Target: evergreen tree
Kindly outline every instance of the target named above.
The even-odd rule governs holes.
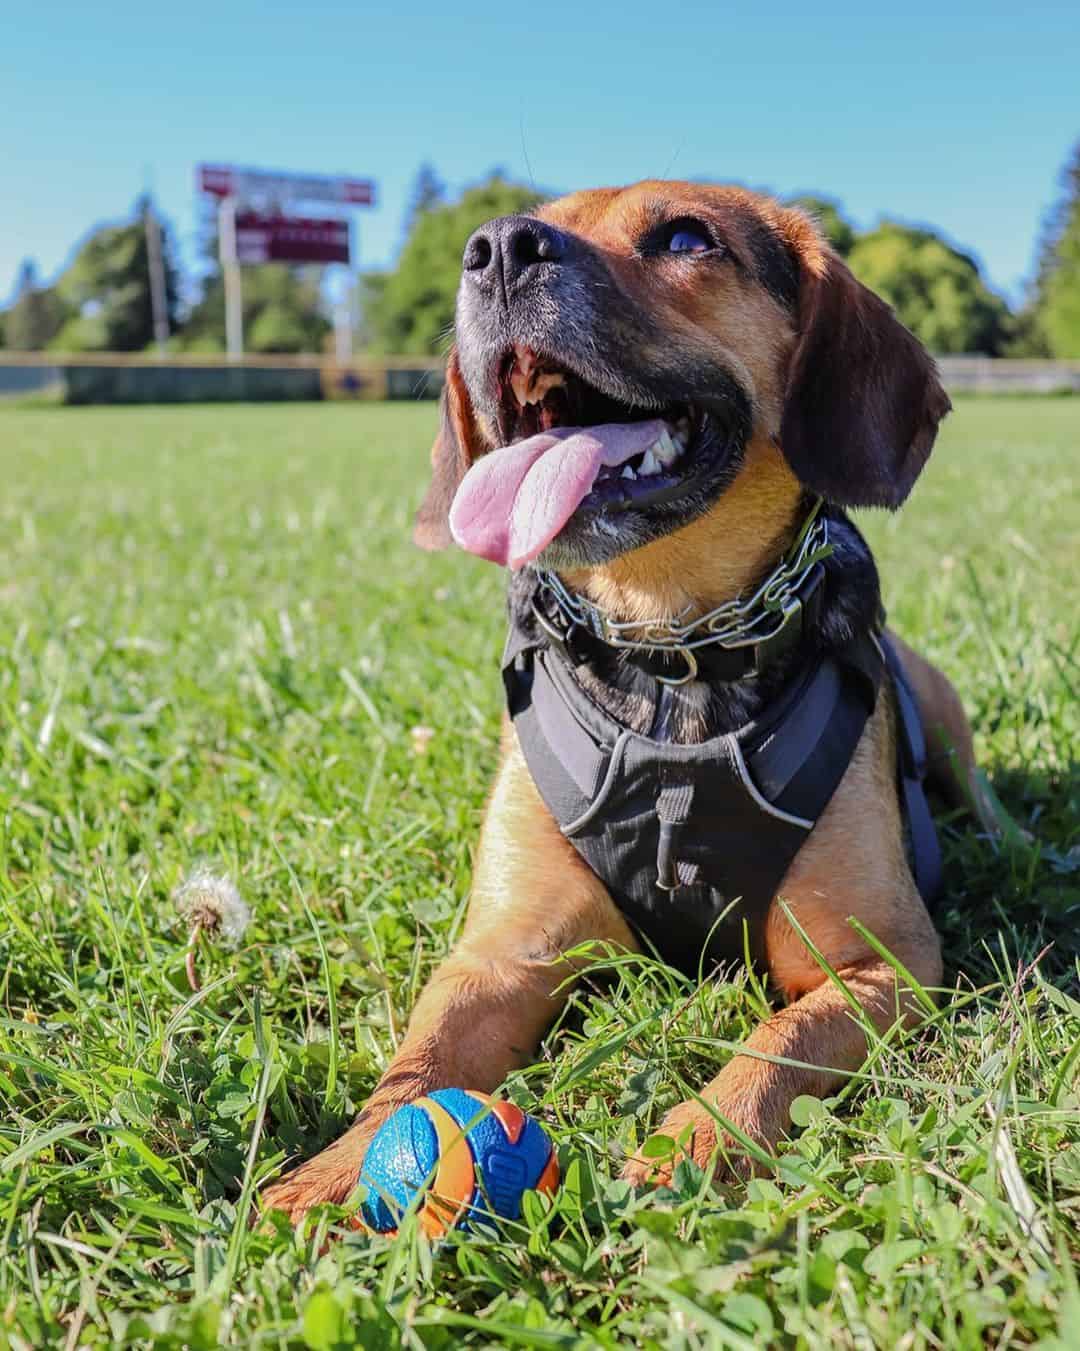
[[[6,316],[4,325],[6,344],[12,350],[35,351],[46,349],[56,338],[69,314],[69,309],[55,289],[39,286],[36,267],[32,260],[27,260],[21,265],[16,287],[16,298]]]
[[[1049,214],[1044,226],[1040,248],[1031,318],[1036,344],[1045,348],[1047,354],[1060,358],[1080,358],[1080,142],[1078,142],[1062,172],[1062,197]]]
[[[153,312],[145,213],[152,208],[146,199],[140,199],[131,218],[125,222],[97,227],[80,245],[72,262],[56,285],[69,306],[78,313],[64,328],[58,344],[69,350],[140,351],[154,339]],[[167,228],[161,226],[167,319],[170,333],[178,327],[179,289],[177,269],[173,261],[171,242]]]
[[[405,221],[405,231],[406,235],[410,232],[418,217],[427,212],[445,204],[446,198],[446,184],[439,178],[431,162],[424,162],[419,168],[411,190]]]

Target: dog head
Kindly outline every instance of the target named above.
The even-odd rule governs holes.
[[[437,548],[455,536],[466,548],[515,567],[537,558],[545,566],[574,569],[603,565],[710,519],[739,485],[767,471],[778,520],[808,492],[842,506],[897,506],[906,498],[930,452],[939,422],[950,407],[930,357],[881,300],[858,282],[804,214],[742,189],[648,181],[626,189],[594,190],[559,199],[531,215],[499,218],[478,229],[467,243],[431,487],[417,518],[416,541]]]

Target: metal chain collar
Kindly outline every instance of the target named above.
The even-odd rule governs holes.
[[[694,649],[713,644],[732,649],[765,642],[779,634],[800,610],[799,589],[814,567],[832,552],[827,519],[820,514],[822,503],[820,498],[809,514],[791,548],[753,594],[744,599],[737,597],[692,620],[681,622],[690,607],[671,620],[637,621],[616,621],[587,599],[569,591],[555,573],[538,569],[539,583],[548,591],[568,628],[579,626],[613,648],[672,653],[686,658],[688,667],[696,670],[696,661],[689,655]]]

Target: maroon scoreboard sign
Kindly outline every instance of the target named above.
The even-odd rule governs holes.
[[[220,257],[225,288],[227,349],[231,358],[239,358],[243,351],[242,265],[275,262],[298,264],[351,264],[350,220],[295,215],[307,205],[334,208],[341,217],[356,208],[374,206],[376,199],[375,183],[367,179],[279,172],[228,165],[203,163],[196,167],[197,191],[216,199]],[[352,340],[348,305],[338,305],[337,346],[341,361],[351,352]]]
[[[238,211],[235,218],[236,260],[242,264],[273,262],[325,264],[350,262],[350,232],[348,220],[270,216],[251,211]]]
[[[197,185],[200,191],[221,198],[237,198],[244,201],[271,201],[280,203],[306,201],[351,206],[373,206],[375,202],[375,184],[370,180],[333,176],[282,173],[223,165],[201,164],[197,170]]]

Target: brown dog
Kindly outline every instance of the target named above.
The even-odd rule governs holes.
[[[465,547],[513,566],[512,611],[535,636],[537,566],[555,572],[569,605],[591,603],[612,625],[580,651],[542,610],[574,699],[663,746],[700,746],[757,720],[806,665],[875,633],[879,602],[873,560],[842,508],[900,505],[921,470],[949,404],[930,358],[883,302],[858,283],[804,214],[740,189],[648,181],[626,189],[583,192],[481,228],[468,243],[431,486],[417,519],[417,542],[435,548],[449,542],[448,518]],[[796,1095],[823,1094],[866,1056],[866,1034],[848,1003],[854,998],[879,1031],[916,1016],[916,999],[849,921],[854,916],[924,988],[941,980],[939,943],[913,874],[897,771],[898,695],[886,675],[828,799],[748,936],[784,1003],[699,1093],[673,1110],[661,1125],[702,1167],[741,1166],[738,1141],[716,1128],[721,1119],[769,1152],[783,1136]],[[298,1216],[316,1202],[342,1201],[356,1184],[367,1141],[395,1108],[441,1085],[490,1090],[529,1059],[567,994],[568,950],[591,939],[634,947],[651,906],[663,950],[665,891],[653,890],[643,910],[615,902],[622,878],[602,880],[527,765],[518,724],[507,721],[479,850],[465,935],[422,993],[403,1043],[354,1126],[333,1145],[267,1190],[264,1203]],[[677,675],[657,665],[653,649],[735,598],[752,596],[792,547],[820,498],[834,551],[822,560],[824,598],[768,666],[709,681],[691,656]],[[978,786],[966,716],[947,679],[894,638],[922,720],[938,785],[995,831],[994,807]],[[628,1160],[624,1175],[641,1182],[657,1171],[643,1159]],[[640,452],[650,419],[661,430],[655,451]],[[752,854],[752,827],[726,853]],[[763,802],[762,828],[784,815]]]

